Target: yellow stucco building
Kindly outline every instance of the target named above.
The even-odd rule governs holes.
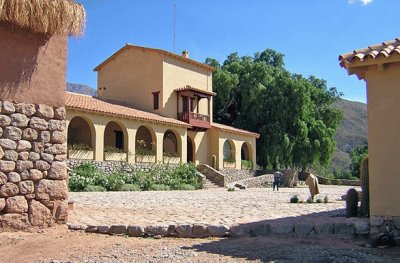
[[[385,42],[362,49],[356,50],[350,53],[344,54],[339,57],[340,65],[345,68],[350,75],[354,74],[360,79],[365,80],[367,93],[368,125],[368,137],[369,179],[370,197],[371,233],[386,230],[391,231],[395,229],[400,229],[400,205],[399,207],[400,196],[398,192],[400,185],[400,159],[397,152],[400,147],[400,123],[399,119],[400,109],[400,39],[396,39],[391,41]]]
[[[98,74],[97,97],[93,97],[71,93],[66,93],[67,124],[68,132],[69,158],[88,159],[99,161],[108,160],[133,162],[167,163],[192,162],[196,164],[208,164],[219,170],[226,168],[242,169],[242,165],[256,164],[256,140],[259,134],[216,123],[212,120],[212,98],[217,95],[212,90],[212,73],[215,68],[190,59],[187,50],[180,55],[163,50],[127,44],[95,68]]]

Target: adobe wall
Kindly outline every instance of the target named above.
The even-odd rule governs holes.
[[[368,128],[369,166],[370,198],[370,210],[371,216],[400,216],[399,196],[398,191],[400,183],[400,168],[399,164],[400,160],[398,152],[400,145],[399,135],[400,127],[399,117],[400,111],[399,99],[400,95],[400,63],[393,63],[385,66],[384,70],[380,70],[376,67],[370,66],[366,73],[367,85]]]
[[[38,104],[45,104],[60,107],[64,106],[65,100],[66,70],[67,48],[67,36],[48,36],[34,33],[5,22],[0,22],[0,34],[1,38],[0,45],[0,99],[4,100],[15,101]]]
[[[68,209],[68,191],[67,187],[66,152],[65,90],[66,78],[67,36],[49,36],[33,33],[29,31],[7,23],[0,22],[0,163],[0,231],[6,229],[24,229],[34,226],[46,227],[58,222],[64,223],[67,219]]]

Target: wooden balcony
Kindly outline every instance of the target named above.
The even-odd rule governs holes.
[[[199,130],[197,131],[203,130],[203,131],[210,128],[211,127],[210,120],[210,116],[192,112],[182,112],[178,113],[178,118],[179,120],[187,123],[193,126],[193,130]]]

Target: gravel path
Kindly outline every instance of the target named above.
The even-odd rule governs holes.
[[[289,203],[290,197],[296,194],[302,200],[306,200],[309,196],[308,188],[304,187],[292,188],[281,188],[279,192],[274,192],[269,188],[250,189],[230,192],[224,189],[188,191],[108,192],[86,193],[70,193],[70,199],[75,202],[75,209],[69,213],[69,222],[74,224],[99,225],[123,224],[127,225],[132,224],[145,226],[154,225],[187,224],[192,224],[196,223],[218,225],[231,225],[273,219],[302,216],[334,216],[344,211],[345,201],[338,201],[343,194],[351,187],[347,186],[326,186],[322,185],[320,197],[328,196],[331,202],[327,204],[293,204]]]

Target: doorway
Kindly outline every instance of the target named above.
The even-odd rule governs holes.
[[[194,156],[194,147],[192,139],[188,136],[187,139],[187,160],[188,164],[190,162],[195,163]]]

